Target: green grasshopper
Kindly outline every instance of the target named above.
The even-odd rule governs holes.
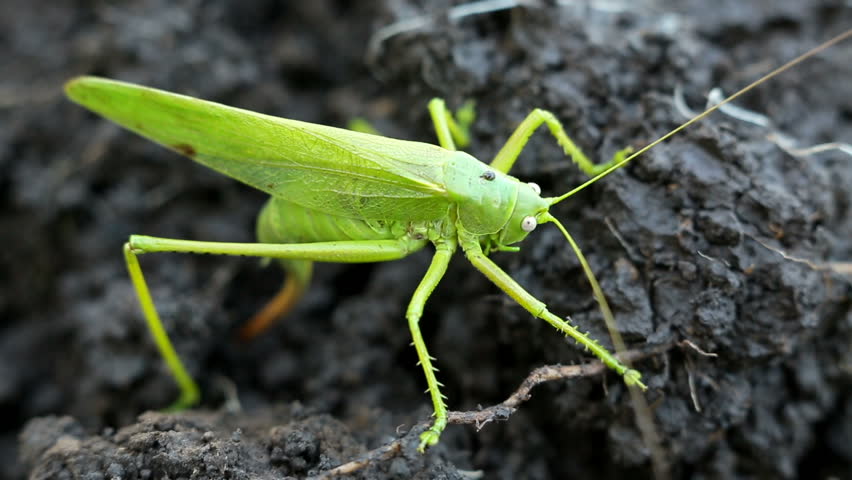
[[[586,334],[551,312],[488,257],[493,251],[518,251],[517,245],[541,224],[552,223],[561,231],[577,256],[590,283],[617,350],[623,349],[608,303],[578,245],[549,209],[774,75],[852,35],[852,29],[770,73],[635,153],[630,148],[618,151],[608,163],[593,164],[569,138],[559,121],[550,113],[539,108],[530,113],[488,165],[455,148],[468,144],[468,129],[475,116],[470,104],[451,114],[441,99],[433,99],[428,107],[441,147],[269,116],[133,84],[93,77],[79,77],[66,84],[67,95],[74,101],[135,132],[211,168],[272,195],[257,218],[258,243],[206,242],[132,235],[124,247],[125,260],[150,331],[181,391],[174,406],[184,408],[199,403],[200,390],[182,363],[162,325],[138,261],[138,254],[158,252],[176,252],[252,256],[279,259],[288,276],[284,289],[242,332],[252,337],[273,318],[289,308],[309,285],[313,262],[380,262],[400,259],[433,243],[435,250],[432,261],[410,301],[406,316],[434,409],[434,424],[420,436],[420,451],[437,443],[448,422],[447,410],[433,364],[418,326],[426,301],[447,270],[450,259],[459,248],[477,269],[531,314],[576,340],[622,377],[627,385],[645,390],[640,373],[618,359]],[[562,149],[591,180],[558,197],[542,197],[539,187],[508,175],[531,135],[545,124]]]

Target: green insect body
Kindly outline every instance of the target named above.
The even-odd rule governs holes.
[[[574,250],[591,285],[616,349],[625,349],[608,304],[581,250],[565,228],[549,212],[549,208],[574,194],[761,83],[838,42],[852,36],[851,29],[778,68],[634,153],[628,148],[616,153],[610,162],[594,165],[571,141],[554,115],[537,108],[521,123],[489,165],[455,148],[467,143],[467,130],[474,117],[472,105],[465,105],[453,116],[438,98],[428,104],[440,146],[385,138],[377,135],[273,117],[137,85],[93,77],[80,77],[65,85],[69,98],[117,123],[198,162],[272,195],[257,219],[258,243],[205,242],[132,235],[123,248],[127,266],[149,329],[182,393],[174,406],[185,408],[199,402],[200,390],[183,365],[163,327],[138,262],[139,253],[176,252],[253,256],[279,259],[288,274],[284,290],[248,326],[249,337],[294,302],[310,283],[313,262],[374,262],[400,259],[432,243],[436,247],[432,262],[411,299],[406,315],[434,408],[434,424],[420,436],[420,451],[437,442],[449,419],[443,395],[418,325],[427,299],[442,278],[453,254],[460,247],[473,265],[526,310],[577,341],[623,377],[628,386],[644,389],[639,372],[630,368],[574,326],[555,315],[487,257],[491,251],[511,250],[541,223],[554,222]],[[545,124],[566,153],[592,179],[557,198],[541,197],[539,187],[507,175],[532,133]],[[649,419],[647,404],[631,389],[636,407]],[[657,445],[652,427],[646,426],[642,430],[648,444]],[[654,464],[663,465],[665,460],[657,458]]]
[[[402,140],[269,116],[128,83],[85,76],[68,82],[66,92],[72,100],[127,128],[211,168],[272,195],[259,216],[257,226],[258,244],[189,241],[133,235],[125,246],[125,258],[149,328],[182,393],[175,406],[184,407],[197,403],[201,394],[176,353],[160,321],[137,258],[140,253],[177,252],[259,256],[279,259],[289,274],[287,279],[297,296],[309,283],[313,262],[373,262],[400,259],[432,242],[436,249],[432,262],[411,300],[406,315],[435,411],[433,426],[421,436],[420,450],[436,443],[447,422],[447,408],[418,325],[426,301],[446,271],[451,256],[460,247],[472,264],[528,311],[581,343],[633,386],[644,388],[638,372],[623,364],[591,338],[551,312],[487,257],[491,251],[511,250],[541,223],[555,222],[577,252],[608,322],[613,317],[586,261],[566,230],[547,212],[552,205],[568,197],[542,198],[538,187],[507,175],[531,134],[544,123],[577,165],[592,176],[623,160],[628,151],[619,152],[609,164],[593,165],[573,144],[551,113],[536,109],[524,121],[489,165],[455,148],[467,141],[466,129],[474,117],[471,105],[452,115],[438,98],[429,105],[441,146]]]
[[[439,98],[428,104],[440,146],[379,137],[364,121],[353,131],[273,117],[127,83],[84,76],[65,85],[70,99],[156,142],[271,195],[257,219],[258,244],[192,241],[133,235],[124,247],[125,260],[149,329],[182,394],[174,406],[185,408],[199,402],[199,389],[185,369],[161,323],[137,258],[140,253],[177,252],[254,256],[278,259],[288,273],[285,288],[248,326],[248,337],[293,303],[310,283],[313,262],[371,262],[397,260],[432,243],[436,249],[431,263],[410,301],[406,316],[434,409],[434,423],[420,438],[420,451],[437,442],[448,421],[447,408],[418,324],[426,301],[445,273],[451,257],[460,247],[469,261],[489,279],[531,313],[577,341],[623,377],[632,397],[639,426],[657,472],[667,469],[647,404],[637,389],[645,389],[638,372],[618,360],[596,342],[554,314],[487,257],[492,251],[511,250],[541,223],[553,222],[573,248],[589,281],[617,351],[625,350],[611,311],[595,277],[576,242],[548,210],[552,207],[779,73],[852,36],[850,29],[769,73],[632,154],[629,148],[616,153],[610,162],[594,165],[571,141],[554,115],[537,108],[525,118],[489,165],[455,149],[467,143],[467,129],[475,117],[470,104],[451,114]],[[576,165],[593,178],[557,198],[541,197],[538,187],[507,175],[531,135],[544,124]]]
[[[93,77],[81,77],[66,84],[67,95],[76,102],[133,131],[209,167],[272,195],[257,219],[258,243],[205,242],[132,235],[123,248],[127,267],[152,336],[182,392],[174,407],[186,408],[199,402],[200,390],[183,365],[161,323],[138,260],[139,253],[176,252],[253,256],[279,259],[288,274],[284,290],[248,326],[249,337],[294,302],[310,283],[313,262],[374,262],[400,259],[432,243],[436,247],[432,262],[411,299],[406,316],[434,409],[434,423],[420,438],[420,451],[437,442],[448,421],[447,408],[418,324],[428,298],[445,273],[451,257],[459,247],[474,266],[525,309],[577,341],[625,379],[640,417],[651,418],[646,404],[634,387],[645,389],[639,373],[618,360],[596,342],[554,314],[486,256],[494,250],[516,251],[520,242],[541,223],[553,222],[571,245],[591,285],[617,351],[625,349],[602,290],[577,244],[566,230],[549,212],[549,208],[574,194],[770,78],[852,35],[851,29],[778,68],[634,153],[628,148],[616,153],[610,162],[594,165],[572,142],[554,115],[537,108],[521,123],[489,165],[455,148],[468,142],[467,130],[474,117],[472,105],[464,106],[454,115],[447,111],[443,101],[435,98],[428,106],[441,147],[269,116],[137,85]],[[531,135],[545,124],[568,156],[592,179],[557,198],[540,197],[540,188],[507,175]],[[654,428],[639,421],[647,444],[656,449],[654,463],[662,468]]]

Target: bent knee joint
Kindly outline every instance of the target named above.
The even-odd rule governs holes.
[[[124,243],[123,247],[123,251],[127,254],[137,256],[148,252],[144,248],[140,248],[134,241],[135,236],[131,236],[128,241]]]
[[[409,307],[406,313],[406,318],[411,326],[416,326],[418,325],[422,315],[422,313],[416,310]]]
[[[426,241],[425,239],[420,239],[420,240],[408,237],[404,237],[397,240],[398,244],[400,248],[401,259],[421,249],[425,245]]]
[[[125,245],[125,249],[129,249],[129,252],[138,255],[151,252],[152,250],[151,246],[156,244],[156,238],[144,235],[131,235]]]
[[[549,111],[541,109],[536,109],[535,112],[538,118],[544,123],[551,127],[555,124],[561,126],[559,120]]]
[[[428,107],[432,108],[444,106],[445,104],[444,98],[436,97],[431,99],[428,105]]]

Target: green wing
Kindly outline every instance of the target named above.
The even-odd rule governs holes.
[[[430,144],[392,139],[379,136],[270,116],[137,85],[94,77],[79,77],[68,82],[65,93],[74,101],[122,126],[209,167],[265,192],[303,206],[328,213],[352,218],[386,220],[429,220],[444,217],[450,203],[442,180],[444,163],[455,153]]]

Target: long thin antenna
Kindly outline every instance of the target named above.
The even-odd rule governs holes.
[[[650,408],[642,393],[645,387],[639,382],[640,387],[632,383],[625,376],[625,382],[628,387],[635,412],[637,425],[651,457],[655,478],[666,479],[670,477],[670,467],[661,447],[660,438],[654,425]],[[593,291],[611,338],[616,352],[626,352],[626,345],[617,327],[615,318],[596,277],[577,243],[561,223],[548,212],[539,218],[542,223],[554,223],[569,243],[580,263]],[[621,359],[626,366],[632,368],[627,359]]]
[[[738,91],[721,102],[707,109],[629,156],[623,160],[611,166],[599,174],[563,195],[554,199],[551,204],[555,204],[575,194],[625,165],[629,162],[693,124],[703,119],[723,106],[751,90],[764,82],[832,46],[852,36],[852,28],[843,33],[808,51],[768,73]]]

